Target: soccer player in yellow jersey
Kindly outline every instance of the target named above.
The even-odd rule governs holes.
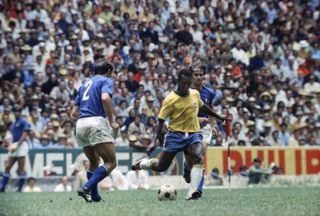
[[[203,172],[204,146],[202,143],[202,136],[200,132],[200,126],[198,118],[198,114],[199,110],[220,120],[225,120],[225,118],[216,114],[206,105],[202,102],[198,91],[190,88],[192,80],[192,72],[188,69],[184,69],[179,72],[178,79],[178,85],[177,89],[171,92],[164,100],[159,114],[157,132],[154,141],[155,143],[160,134],[164,123],[167,118],[169,118],[169,131],[165,138],[164,145],[164,149],[159,159],[153,158],[143,158],[137,161],[132,167],[133,170],[144,169],[151,169],[158,172],[165,171],[171,163],[177,152],[183,151],[191,158],[193,166],[191,170],[191,181],[189,190],[186,199],[188,200],[200,198],[201,194],[198,190],[198,188],[201,183]]]

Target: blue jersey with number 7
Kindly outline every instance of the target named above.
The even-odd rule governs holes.
[[[78,94],[75,101],[75,105],[79,107],[80,109],[80,118],[87,117],[97,116],[101,116],[106,117],[106,114],[104,110],[101,98],[101,94],[104,93],[108,93],[111,97],[113,93],[113,85],[114,81],[111,79],[104,76],[98,75],[96,75],[90,79],[86,80],[81,86],[78,92]]]

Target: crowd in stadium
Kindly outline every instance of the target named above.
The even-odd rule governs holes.
[[[116,78],[112,100],[117,121],[121,126],[120,135],[116,140],[116,146],[129,146],[139,149],[148,148],[154,133],[160,106],[165,96],[175,88],[177,71],[192,65],[201,65],[206,74],[205,84],[215,90],[214,109],[221,114],[226,114],[228,108],[232,116],[232,136],[229,142],[236,146],[309,146],[320,145],[320,8],[318,0],[281,1],[269,0],[260,1],[242,0],[205,0],[199,1],[177,0],[152,1],[136,0],[109,1],[105,0],[30,0],[24,1],[10,0],[1,0],[0,6],[0,148],[6,148],[10,139],[10,125],[14,120],[13,107],[18,106],[22,107],[22,115],[30,122],[31,128],[28,139],[29,148],[72,148],[77,147],[74,137],[73,122],[68,118],[80,85],[92,73],[94,59],[105,57],[114,64],[116,71]],[[224,124],[211,119],[211,123],[214,127],[214,135],[211,146],[226,146]]]

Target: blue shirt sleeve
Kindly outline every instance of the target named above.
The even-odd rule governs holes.
[[[79,107],[80,107],[80,100],[81,102],[80,96],[80,92],[82,85],[79,89],[78,94],[77,92],[77,96],[75,100],[75,105]]]
[[[103,82],[101,90],[101,93],[108,93],[110,96],[111,98],[113,94],[113,84],[114,86],[113,80],[109,79],[108,79],[104,81]]]
[[[24,132],[30,130],[30,124],[26,121],[24,119],[23,130]]]

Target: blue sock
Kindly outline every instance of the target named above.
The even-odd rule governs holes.
[[[108,169],[104,166],[100,166],[96,169],[95,169],[91,177],[86,184],[84,184],[82,188],[86,191],[88,191],[92,190],[94,186],[95,186],[109,174]]]
[[[25,182],[26,178],[26,173],[24,172],[19,175],[18,185],[17,183],[18,187],[17,192],[21,192]]]
[[[204,183],[204,174],[205,170],[203,168],[203,172],[200,184],[199,185],[197,190],[202,193],[202,191]]]
[[[6,172],[3,174],[3,178],[0,185],[0,191],[4,191],[8,182],[10,178],[10,173]]]
[[[92,197],[96,198],[99,197],[98,186],[96,183],[92,188],[92,192],[91,193]],[[89,170],[88,169],[86,175],[87,173],[87,179],[89,180],[93,174],[93,172]]]

